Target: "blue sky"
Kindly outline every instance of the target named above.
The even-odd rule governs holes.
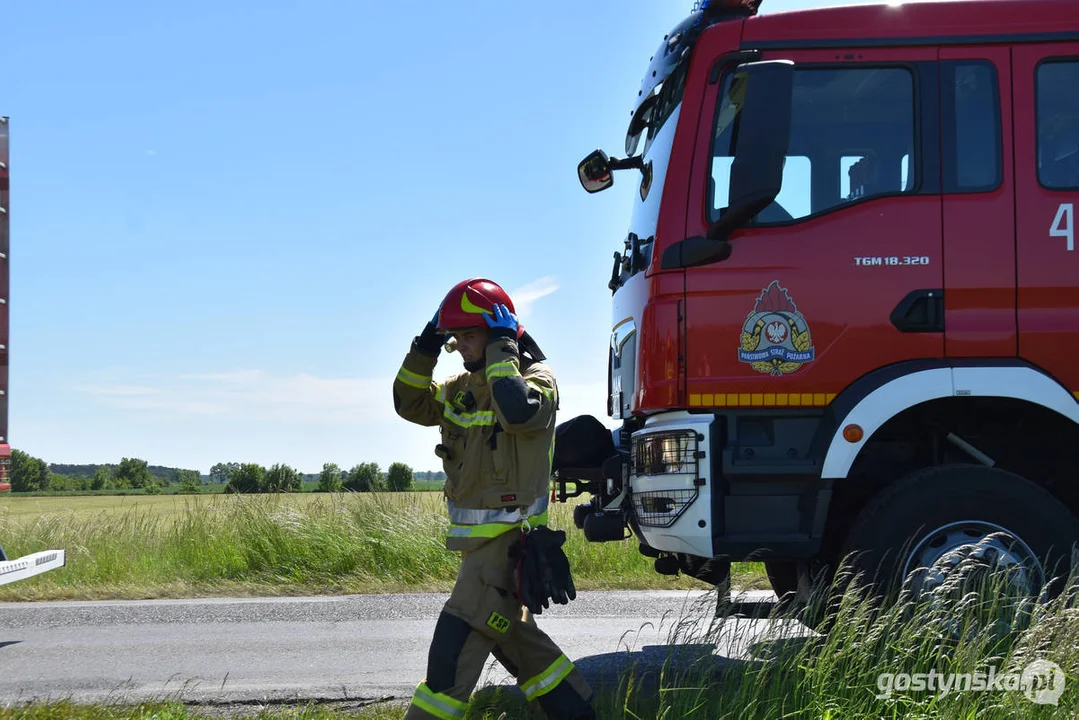
[[[436,430],[409,425],[393,413],[390,386],[404,352],[452,284],[471,276],[488,276],[507,288],[560,380],[563,420],[584,412],[604,417],[612,255],[626,233],[634,185],[626,181],[591,197],[576,182],[576,163],[596,146],[621,156],[626,121],[649,59],[667,31],[691,11],[692,0],[412,3],[330,0],[253,3],[47,3],[18,0],[5,4],[0,114],[10,115],[12,187],[10,437],[13,446],[55,463],[107,463],[127,456],[206,472],[215,461],[283,463],[314,473],[325,463],[406,462],[417,470],[438,470]],[[764,13],[823,4],[799,0],[764,0]],[[461,370],[459,356],[442,354],[436,377]]]

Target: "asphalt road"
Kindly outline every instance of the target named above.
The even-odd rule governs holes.
[[[0,603],[0,705],[6,706],[36,700],[68,698],[76,702],[131,702],[152,699],[179,699],[197,705],[343,700],[406,699],[423,677],[430,638],[445,594],[403,594],[291,598],[76,602]],[[658,667],[670,656],[669,640],[690,658],[712,653],[720,663],[745,659],[749,644],[770,626],[763,620],[739,619],[714,627],[714,593],[676,592],[581,592],[571,604],[547,609],[536,619],[596,685],[615,681],[619,672],[634,664],[639,672]],[[479,684],[512,684],[514,679],[492,660]],[[770,592],[753,592],[745,599],[758,602],[772,597]]]

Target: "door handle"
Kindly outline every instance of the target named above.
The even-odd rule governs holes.
[[[892,325],[902,333],[943,333],[945,328],[945,318],[944,293],[943,289],[922,289],[911,291],[900,301],[892,312],[890,318]]]

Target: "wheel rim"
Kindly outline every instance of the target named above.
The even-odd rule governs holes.
[[[978,579],[990,571],[1005,570],[1008,584],[1018,595],[1036,596],[1045,585],[1044,570],[1035,553],[1017,534],[997,524],[985,521],[966,520],[946,524],[927,533],[913,548],[907,557],[903,572],[904,582],[908,582],[911,592],[917,596],[925,596],[941,589],[963,563],[977,568],[962,580]]]

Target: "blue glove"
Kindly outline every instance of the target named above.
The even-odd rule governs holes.
[[[492,336],[499,337],[509,337],[516,338],[518,330],[518,321],[515,315],[511,312],[505,304],[495,304],[493,310],[493,315],[485,313],[483,316],[488,325],[492,330]]]

